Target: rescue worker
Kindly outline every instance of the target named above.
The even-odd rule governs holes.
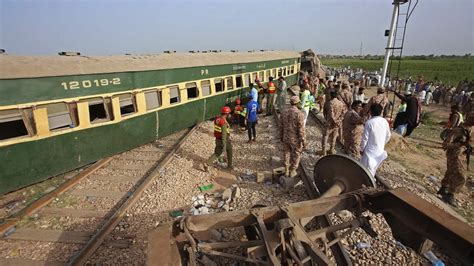
[[[331,100],[328,102],[327,107],[326,123],[322,138],[322,148],[321,155],[324,156],[327,154],[326,145],[329,139],[330,148],[329,153],[331,154],[335,154],[335,148],[336,140],[338,136],[342,122],[344,113],[345,106],[341,101],[337,99],[337,91],[331,91],[330,94]]]
[[[363,110],[362,106],[362,102],[357,100],[353,102],[351,106],[351,110],[347,111],[344,116],[343,121],[343,128],[344,148],[344,152],[349,155],[356,159],[360,159],[360,154],[359,150],[362,137],[362,134],[364,130],[364,119],[361,114]]]
[[[441,182],[441,187],[437,193],[441,195],[443,200],[451,205],[456,206],[454,194],[459,192],[466,180],[466,171],[462,157],[466,156],[463,152],[462,148],[464,147],[468,148],[466,152],[470,152],[470,136],[471,126],[474,125],[474,113],[469,113],[464,125],[453,128],[448,135],[447,139],[443,143],[443,148],[446,152],[447,162],[447,169],[444,177]]]
[[[286,99],[287,95],[287,85],[284,77],[283,76],[279,76],[278,81],[277,99],[278,111],[281,113],[285,104]]]
[[[300,102],[298,96],[292,96],[290,99],[291,106],[285,110],[281,115],[280,136],[284,145],[285,155],[285,175],[291,177],[297,176],[297,170],[302,152],[306,147],[306,141],[304,119],[304,114],[298,109],[298,105]]]
[[[365,113],[368,117],[369,111],[372,105],[379,104],[382,106],[383,110],[383,116],[384,118],[388,110],[389,101],[387,97],[384,95],[385,91],[385,89],[381,87],[380,86],[377,90],[377,95],[371,97],[368,102],[365,112]]]
[[[214,154],[208,159],[204,165],[204,170],[208,172],[208,168],[225,150],[227,157],[227,167],[229,170],[233,170],[232,150],[232,146],[230,136],[230,127],[227,121],[227,119],[231,111],[230,107],[224,106],[221,111],[222,115],[217,117],[214,121],[214,125],[215,147]]]
[[[273,77],[269,77],[269,81],[267,85],[267,92],[266,115],[268,116],[272,114],[272,110],[274,105],[276,91],[276,87],[273,81]]]
[[[240,99],[236,99],[235,102],[235,104],[233,112],[233,124],[235,124],[239,126],[241,126],[241,122],[242,118],[241,113],[243,110],[243,106],[241,106],[241,101]]]
[[[246,111],[247,109],[245,120],[246,118],[246,123],[248,131],[249,142],[254,141],[255,143],[256,139],[256,126],[258,118],[257,114],[258,106],[258,102],[252,99],[252,95],[250,93],[249,98],[249,102],[248,100]]]
[[[305,125],[310,111],[311,105],[311,96],[312,96],[309,90],[309,86],[303,86],[303,92],[301,93],[300,102],[300,107],[304,114],[304,125]]]

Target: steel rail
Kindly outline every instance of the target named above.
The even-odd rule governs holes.
[[[315,199],[319,197],[319,193],[314,185],[307,172],[304,161],[301,159],[298,167],[300,171],[300,176],[305,186],[306,191],[311,199]],[[330,247],[331,250],[337,265],[352,265],[352,262],[348,253],[340,242],[338,242]],[[333,225],[328,215],[323,215],[318,220],[322,227],[328,227]],[[336,232],[327,233],[327,239],[330,241],[337,239],[338,235]],[[279,127],[280,125],[280,118],[274,108],[273,113]],[[292,93],[293,91],[290,89]]]
[[[129,194],[125,200],[101,226],[81,250],[76,253],[73,257],[71,257],[67,263],[69,265],[85,265],[89,259],[100,246],[116,226],[122,219],[127,210],[137,201],[145,190],[151,185],[154,178],[160,175],[160,171],[168,164],[176,153],[180,149],[191,134],[196,131],[199,125],[195,125],[185,134],[175,146],[157,166],[152,170],[150,174],[142,178],[133,192]]]
[[[24,208],[13,216],[6,219],[6,222],[0,225],[0,235],[4,235],[9,229],[15,226],[17,222],[18,222],[26,216],[30,215],[36,212],[40,209],[48,204],[54,199],[67,191],[75,185],[80,181],[89,176],[112,160],[113,156],[99,160],[86,169],[65,182],[51,192],[46,194],[29,205]]]

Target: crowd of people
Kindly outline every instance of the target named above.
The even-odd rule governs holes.
[[[298,175],[297,170],[301,155],[307,146],[305,128],[307,119],[311,110],[315,109],[321,112],[325,119],[321,144],[321,150],[317,152],[323,156],[336,153],[335,147],[338,139],[343,145],[343,152],[364,165],[375,182],[376,170],[387,157],[385,146],[391,138],[392,130],[405,137],[409,136],[420,123],[422,105],[428,105],[433,101],[440,104],[452,104],[452,111],[444,138],[443,147],[446,151],[448,162],[445,177],[438,192],[445,201],[454,205],[454,195],[465,182],[465,171],[460,148],[469,146],[469,129],[474,123],[474,119],[471,95],[474,90],[472,82],[462,81],[458,87],[449,89],[440,83],[418,81],[412,82],[408,80],[392,84],[387,89],[400,99],[401,103],[393,123],[388,118],[393,103],[388,99],[386,90],[378,86],[376,95],[366,98],[362,84],[368,84],[364,81],[356,81],[352,84],[329,77],[324,79],[302,72],[299,77],[300,94],[290,97],[290,107],[284,108],[288,89],[285,79],[281,76],[276,83],[271,76],[265,85],[257,78],[251,88],[246,104],[242,106],[239,98],[235,103],[234,111],[227,106],[222,109],[222,116],[217,117],[214,122],[214,134],[216,138],[215,151],[205,165],[205,169],[225,151],[227,152],[228,168],[232,169],[232,146],[230,140],[230,128],[229,121],[237,125],[241,131],[248,130],[249,143],[257,140],[256,126],[259,114],[272,115],[273,110],[277,110],[281,115],[280,136],[285,150],[285,175],[293,179]],[[266,99],[266,109],[262,108],[264,99]]]

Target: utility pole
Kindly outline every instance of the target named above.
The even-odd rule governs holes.
[[[362,56],[363,44],[363,43],[362,41],[360,45],[359,56]]]
[[[409,1],[407,0],[394,0],[392,4],[394,5],[390,28],[388,38],[386,49],[385,56],[383,64],[382,74],[380,86],[384,87],[385,82],[388,69],[388,65],[390,57],[391,56],[393,51],[394,37],[397,25],[400,5],[405,3]]]

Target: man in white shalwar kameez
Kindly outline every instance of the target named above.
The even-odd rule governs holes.
[[[371,118],[365,123],[363,136],[362,136],[360,152],[362,153],[361,162],[369,171],[372,175],[373,179],[375,183],[375,178],[376,170],[380,165],[387,157],[387,153],[384,149],[385,145],[389,140],[391,136],[390,128],[388,122],[381,115],[383,110],[382,106],[378,104],[375,104],[370,107]]]

